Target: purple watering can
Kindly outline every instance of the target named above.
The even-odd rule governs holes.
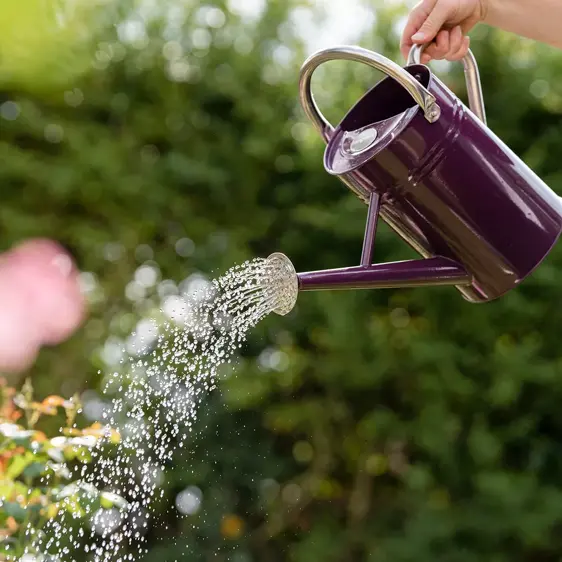
[[[369,206],[360,266],[296,274],[290,260],[281,253],[270,255],[294,279],[287,288],[287,300],[275,311],[284,315],[293,308],[299,290],[354,289],[454,285],[466,300],[474,303],[491,301],[513,289],[539,265],[557,241],[562,228],[562,200],[487,127],[479,74],[474,55],[470,51],[463,61],[469,97],[470,110],[419,60],[424,47],[414,46],[405,69],[377,53],[357,47],[335,47],[315,53],[303,65],[300,78],[300,99],[305,112],[327,143],[323,167],[338,178]],[[337,59],[361,62],[388,75],[358,101],[335,128],[321,115],[311,92],[311,74],[323,63]],[[379,214],[423,259],[373,265],[372,257]]]

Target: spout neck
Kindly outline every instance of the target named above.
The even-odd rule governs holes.
[[[465,269],[455,261],[444,257],[436,257],[427,259],[412,260],[366,266],[359,266],[337,269],[301,273],[297,274],[299,291],[322,290],[355,289],[390,288],[454,285],[462,285],[469,284],[471,280]]]

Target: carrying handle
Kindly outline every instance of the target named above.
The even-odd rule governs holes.
[[[470,109],[486,126],[487,124],[483,94],[478,66],[475,58],[472,52],[469,50],[462,60],[465,76]],[[410,51],[407,61],[407,65],[414,64],[421,64],[421,56],[424,50],[429,44],[423,45],[414,45]]]
[[[299,85],[299,92],[301,104],[307,116],[325,138],[333,130],[332,126],[321,113],[315,101],[311,91],[311,79],[314,72],[323,63],[334,60],[347,60],[363,63],[384,73],[394,79],[406,89],[423,111],[425,118],[431,123],[438,121],[440,114],[440,109],[434,96],[426,88],[404,69],[392,61],[381,55],[363,48],[352,46],[339,46],[322,50],[312,55],[306,60],[301,69]]]

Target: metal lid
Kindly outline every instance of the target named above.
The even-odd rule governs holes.
[[[400,134],[419,110],[417,105],[392,117],[352,130],[345,130],[341,125],[337,127],[325,150],[324,161],[325,168],[330,174],[337,175],[345,174],[358,168],[382,150]]]

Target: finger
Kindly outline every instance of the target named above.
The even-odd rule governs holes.
[[[19,282],[18,290],[25,291],[33,305],[33,315],[35,324],[41,327],[41,343],[48,345],[57,344],[69,337],[80,324],[84,315],[85,304],[78,280],[78,273],[68,253],[57,244],[49,240],[33,240],[24,243],[9,253],[11,263]]]
[[[430,61],[432,59],[437,60],[444,59],[449,50],[450,40],[449,38],[450,32],[446,30],[442,30],[437,36],[435,41],[426,47],[424,54],[428,56]]]
[[[463,39],[463,34],[460,26],[456,26],[450,31],[449,38],[449,48],[444,58],[448,60],[452,60],[451,57],[456,54],[462,45]]]
[[[449,30],[441,30],[437,35],[435,41],[436,48],[436,52],[444,56],[450,49],[450,45],[451,33]]]
[[[455,61],[462,60],[466,56],[470,45],[470,38],[466,35],[461,43],[461,45],[458,50],[447,59],[451,61]]]
[[[424,0],[416,5],[411,11],[402,34],[400,48],[403,56],[406,60],[413,45],[412,36],[418,32],[435,6],[437,0]]]
[[[30,322],[28,301],[26,293],[19,290],[14,290],[14,286],[18,282],[3,264],[0,268],[0,304],[2,311],[0,318],[0,371],[13,373],[23,371],[30,367],[35,360],[41,344],[41,329],[34,323]]]
[[[76,271],[69,256],[55,243],[45,240],[36,240],[27,242],[0,256],[0,343],[0,371],[18,372],[27,369],[34,361],[41,346],[58,343],[70,335],[80,325],[84,312],[84,301],[80,291]]]
[[[414,43],[419,44],[427,43],[431,41],[436,37],[443,26],[453,14],[455,9],[450,2],[445,2],[432,2],[433,8],[419,29],[411,38]]]

